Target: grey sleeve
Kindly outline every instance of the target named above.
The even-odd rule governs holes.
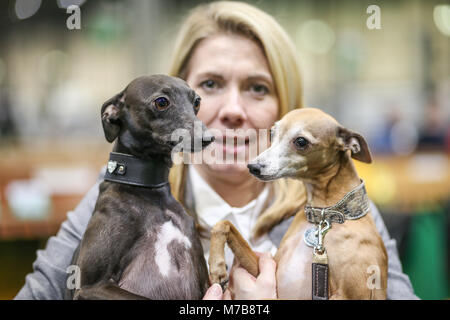
[[[46,245],[45,249],[37,251],[37,258],[33,264],[33,272],[27,275],[25,279],[25,284],[14,299],[21,300],[30,300],[35,299],[40,300],[49,299],[54,300],[59,299],[63,299],[66,283],[67,274],[66,269],[71,263],[74,252],[78,246],[85,231],[94,209],[97,198],[98,198],[100,179],[88,192],[77,207],[67,215],[67,220],[62,223],[61,227],[56,236],[50,237]]]
[[[371,212],[377,228],[385,245],[388,256],[388,272],[387,295],[387,299],[392,300],[414,300],[419,299],[414,293],[409,277],[403,273],[402,268],[397,249],[396,241],[390,237],[383,220],[376,206],[371,201]]]

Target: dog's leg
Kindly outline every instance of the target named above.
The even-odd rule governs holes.
[[[121,288],[116,284],[112,282],[105,282],[90,286],[86,286],[76,291],[74,296],[74,300],[149,300],[146,298],[135,294],[125,290]]]
[[[224,248],[226,242],[233,252],[241,265],[245,269],[251,274],[256,277],[259,273],[258,262],[258,258],[233,224],[228,221],[219,221],[213,228],[211,232],[209,263],[211,279],[212,283],[219,283],[224,289],[228,281],[228,274],[226,269]]]

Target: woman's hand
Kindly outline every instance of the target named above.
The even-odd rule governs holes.
[[[277,299],[276,284],[276,263],[269,253],[262,254],[255,252],[259,258],[259,267],[260,273],[256,278],[249,273],[237,264],[234,265],[231,271],[230,278],[230,285],[233,290],[234,294],[233,298],[236,300],[248,300],[271,299]]]
[[[220,285],[216,283],[215,283],[206,291],[205,296],[204,295],[203,300],[231,300],[231,296],[229,291],[228,289],[223,293],[222,294],[222,289]]]

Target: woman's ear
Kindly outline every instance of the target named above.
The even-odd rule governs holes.
[[[371,163],[372,159],[370,151],[367,143],[365,139],[359,134],[355,132],[343,127],[339,127],[337,131],[337,140],[340,147],[342,151],[351,150],[351,157],[357,160],[367,163]]]
[[[105,136],[108,142],[112,142],[116,139],[119,134],[121,127],[121,123],[119,118],[121,106],[123,105],[125,97],[124,92],[121,92],[105,102],[102,106],[101,110],[101,114],[102,124]]]

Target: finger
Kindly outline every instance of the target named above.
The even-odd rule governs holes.
[[[242,287],[249,287],[253,286],[256,280],[257,279],[245,270],[246,269],[241,268],[237,268],[234,270],[233,279],[233,283],[237,283]]]
[[[203,300],[222,300],[222,289],[220,285],[216,283],[214,283],[207,291],[204,297],[203,296]]]
[[[255,255],[259,258],[263,255],[265,254],[261,252],[254,251]]]
[[[223,299],[221,300],[232,300],[231,296],[231,292],[227,289],[224,293],[223,295]]]
[[[265,293],[266,298],[275,299],[277,295],[276,290],[276,262],[272,258],[270,254],[263,254],[259,260],[260,273],[258,277],[256,282],[256,286],[260,287]]]
[[[270,253],[265,253],[259,258],[259,262],[260,276],[270,279],[272,278],[275,279],[276,265],[276,264],[275,260],[271,257]]]

